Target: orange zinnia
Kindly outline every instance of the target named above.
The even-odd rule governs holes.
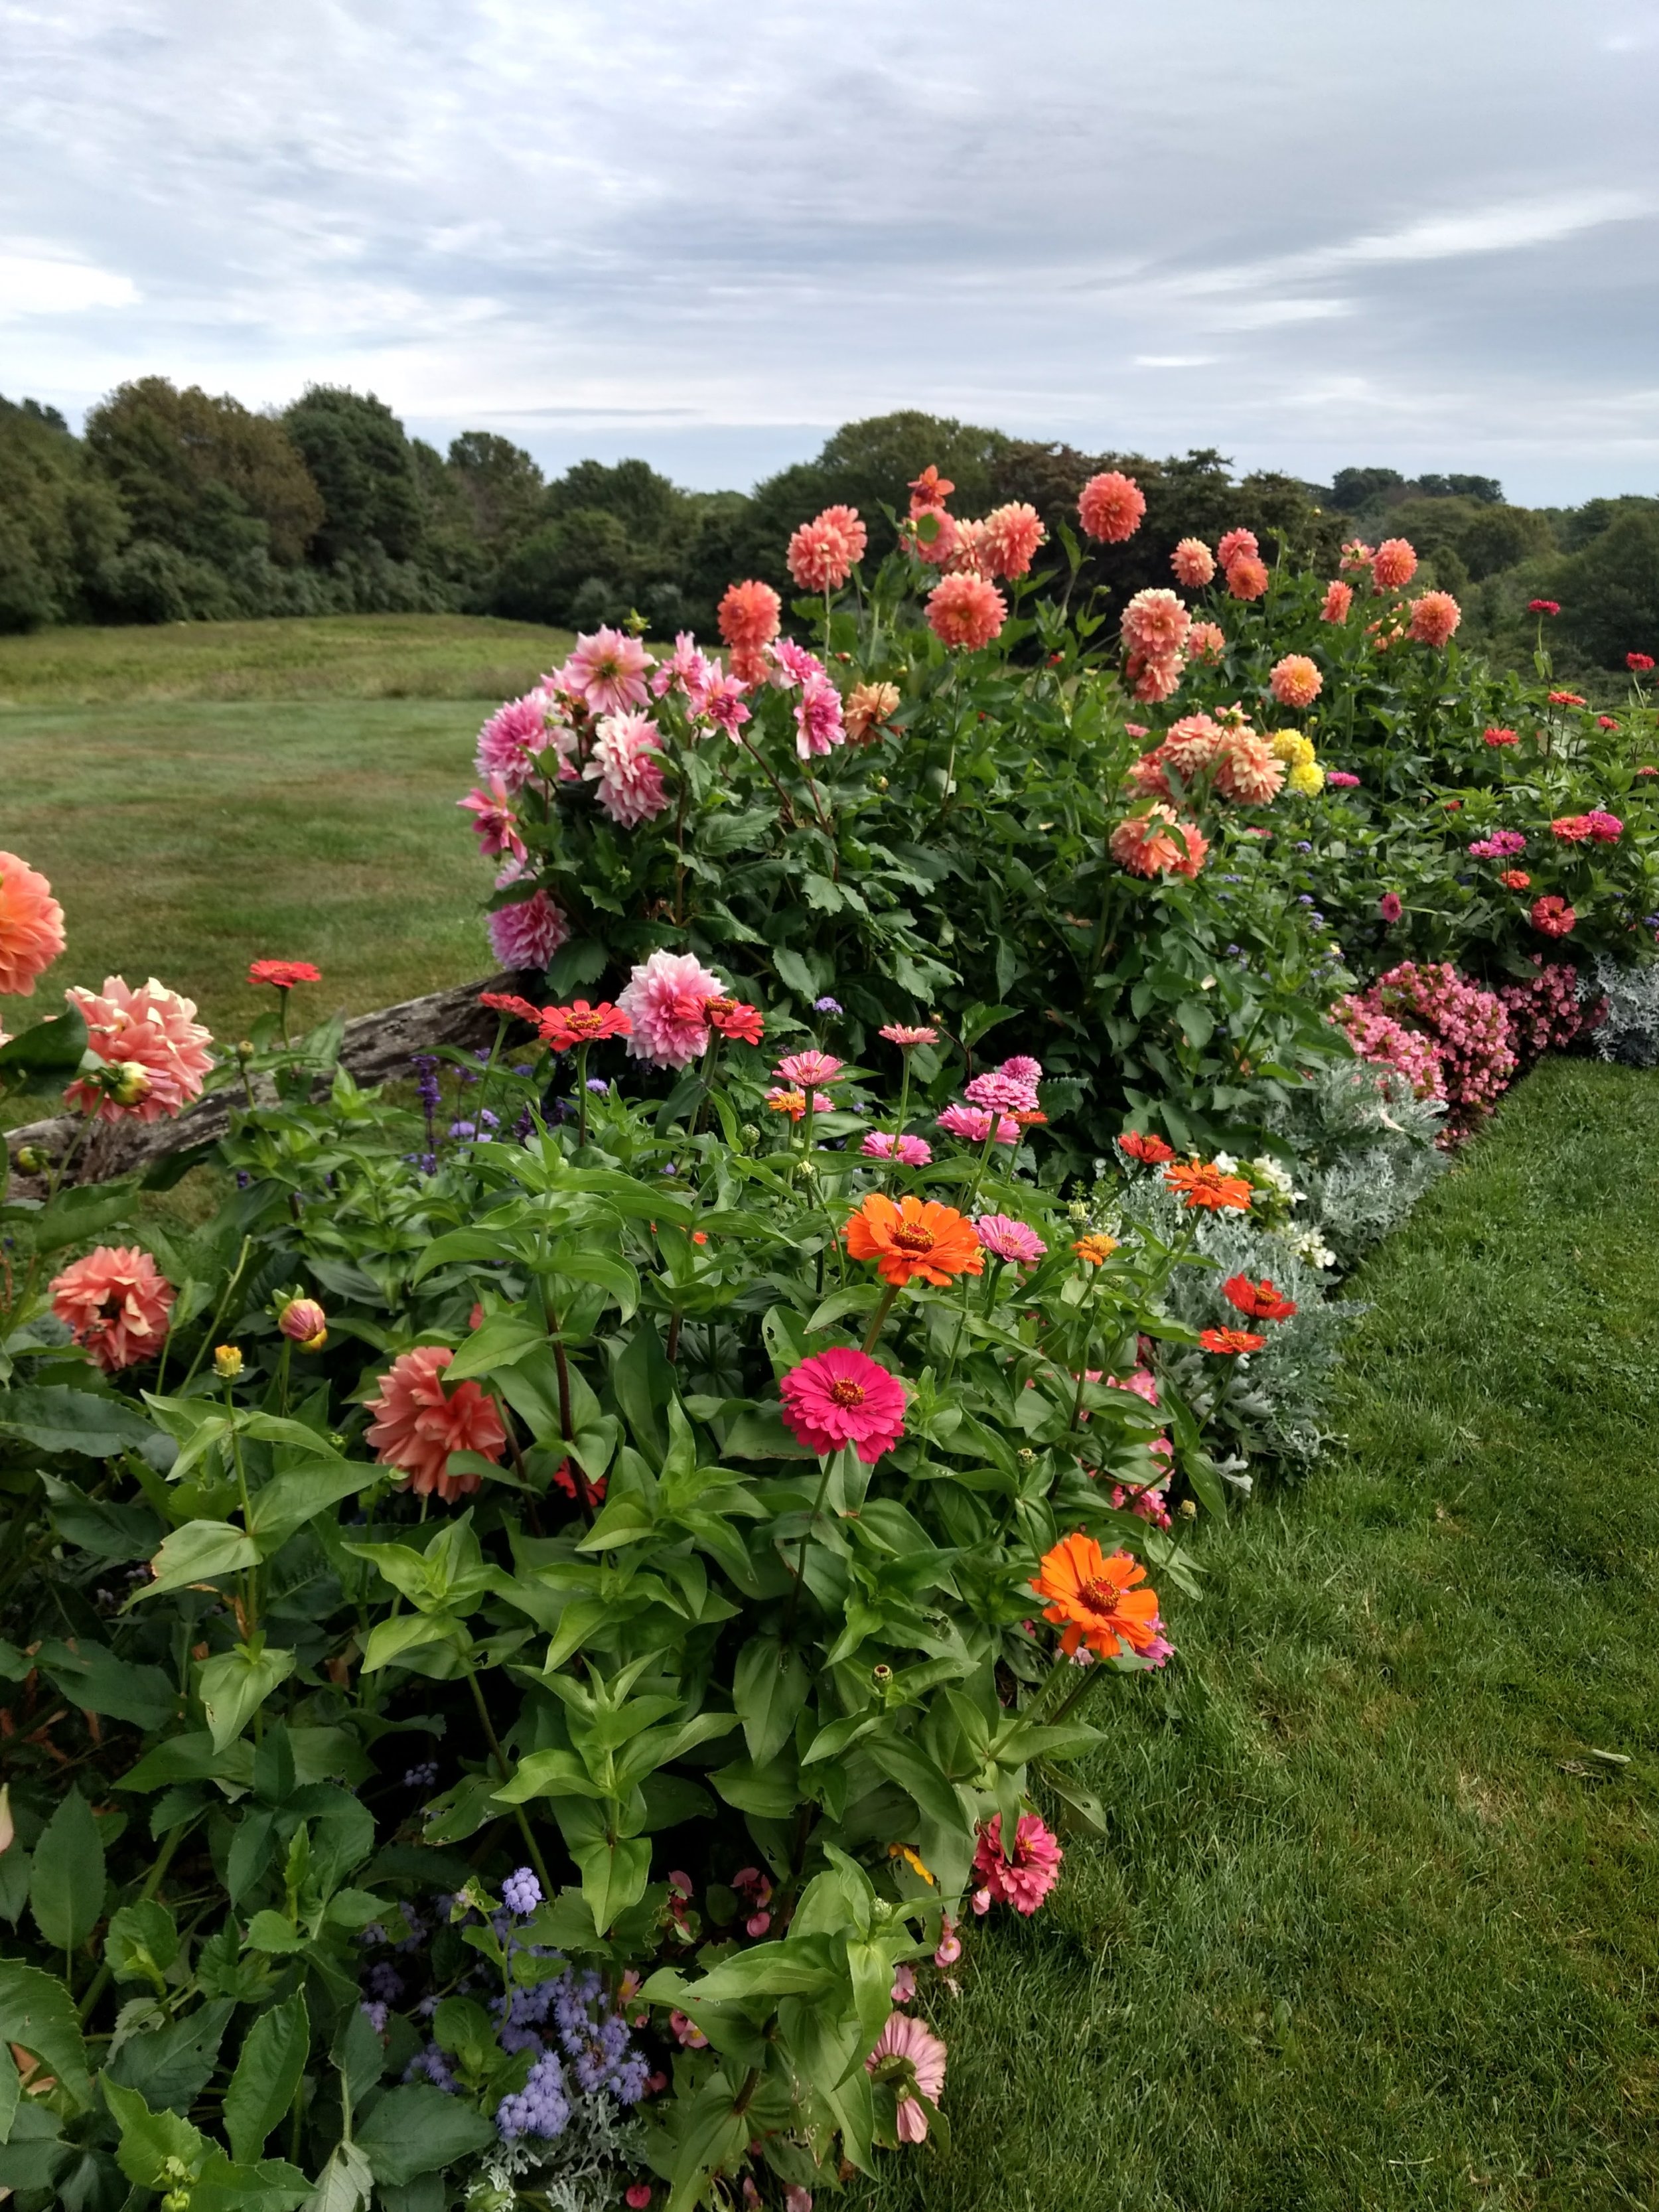
[[[1125,1646],[1138,1653],[1149,1650],[1158,1632],[1158,1601],[1155,1590],[1133,1587],[1145,1580],[1146,1568],[1124,1552],[1106,1555],[1097,1540],[1079,1532],[1066,1536],[1043,1557],[1031,1588],[1049,1601],[1043,1618],[1062,1627],[1060,1647],[1069,1658],[1085,1644],[1102,1658],[1115,1658]]]
[[[1072,1249],[1087,1266],[1097,1267],[1102,1265],[1117,1248],[1117,1242],[1110,1237],[1100,1234],[1090,1234],[1074,1242]]]
[[[884,1194],[872,1192],[849,1217],[846,1228],[848,1254],[856,1260],[876,1260],[883,1280],[902,1288],[916,1277],[939,1286],[961,1273],[981,1274],[984,1258],[971,1222],[952,1207],[908,1195],[897,1205]]]
[[[1246,1179],[1223,1174],[1215,1165],[1194,1160],[1182,1164],[1168,1166],[1164,1172],[1166,1185],[1183,1196],[1188,1209],[1249,1211],[1252,1196],[1251,1186]]]

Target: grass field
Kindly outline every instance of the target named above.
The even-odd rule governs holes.
[[[325,983],[302,995],[302,1012],[360,1012],[486,972],[492,964],[479,906],[491,883],[455,802],[470,786],[472,739],[490,702],[526,688],[569,647],[566,635],[495,621],[390,617],[41,634],[0,640],[0,698],[30,702],[0,707],[0,842],[47,873],[64,908],[70,943],[33,1002],[44,1010],[52,985],[154,975],[197,1000],[215,1033],[235,1035],[259,1003],[244,981],[249,959],[263,956],[313,959]]]
[[[1367,2212],[1380,2207],[1592,2212],[1659,2203],[1659,1661],[1654,1632],[1659,1512],[1652,1442],[1659,1419],[1659,1086],[1651,1076],[1556,1060],[1505,1102],[1498,1124],[1351,1286],[1371,1308],[1355,1329],[1340,1411],[1349,1448],[1297,1491],[1259,1501],[1209,1547],[1212,1596],[1175,1614],[1179,1656],[1164,1685],[1109,1702],[1113,1741],[1090,1778],[1112,1814],[1109,1844],[1073,1843],[1060,1888],[1032,1923],[999,1920],[974,1942],[963,1996],[936,2015],[949,2042],[954,2148],[891,2160],[860,2212]]]

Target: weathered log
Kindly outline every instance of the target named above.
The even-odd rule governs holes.
[[[486,1045],[495,1034],[495,1016],[477,1003],[481,991],[520,988],[522,978],[497,975],[357,1017],[346,1024],[339,1060],[359,1083],[372,1084],[408,1074],[411,1055],[439,1045]],[[240,1091],[227,1090],[204,1099],[175,1119],[145,1124],[132,1121],[98,1124],[76,1156],[68,1182],[88,1184],[140,1170],[181,1150],[215,1141],[227,1133],[232,1104],[241,1103]],[[29,1146],[51,1163],[63,1158],[86,1125],[81,1115],[59,1115],[7,1132],[4,1139],[14,1158],[12,1190],[16,1195],[45,1196],[45,1177],[23,1174],[15,1164],[18,1150]],[[267,1080],[263,1088],[268,1097],[275,1094]]]

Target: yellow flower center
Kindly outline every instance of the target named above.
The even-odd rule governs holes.
[[[863,1403],[867,1394],[862,1385],[847,1377],[838,1377],[828,1386],[827,1395],[831,1401],[840,1407],[850,1408]]]

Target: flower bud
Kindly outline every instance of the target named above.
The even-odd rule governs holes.
[[[142,1064],[135,1061],[108,1064],[98,1079],[100,1086],[115,1103],[128,1107],[138,1105],[149,1096],[152,1086],[149,1073]]]
[[[221,1345],[215,1349],[214,1365],[216,1374],[222,1380],[228,1382],[234,1381],[240,1376],[244,1364],[242,1352],[239,1347],[232,1345]]]
[[[1181,1516],[1187,1519],[1196,1519],[1198,1509],[1194,1501],[1189,1498],[1181,1501],[1177,1510]]]
[[[14,1157],[14,1163],[20,1173],[33,1175],[43,1172],[48,1165],[47,1158],[36,1146],[25,1146],[19,1148]]]
[[[297,1344],[303,1352],[321,1351],[327,1340],[327,1316],[323,1308],[313,1299],[301,1297],[289,1299],[280,1307],[276,1323],[282,1334]]]

